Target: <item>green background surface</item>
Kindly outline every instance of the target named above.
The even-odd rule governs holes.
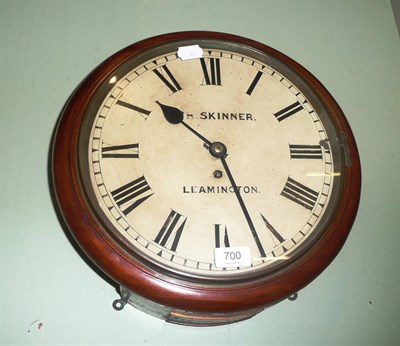
[[[399,133],[399,36],[389,1],[116,1],[0,1],[1,39],[1,109],[1,345],[120,345],[124,344],[199,345],[400,345]],[[127,45],[150,36],[182,30],[212,30],[242,35],[265,43],[292,57],[312,72],[328,89],[340,104],[352,127],[359,147],[363,174],[362,195],[358,216],[348,240],[339,256],[314,282],[301,291],[296,302],[285,301],[268,309],[250,320],[223,327],[199,328],[171,325],[129,307],[120,312],[114,311],[110,305],[117,296],[115,289],[93,271],[78,254],[64,232],[52,203],[48,176],[49,154],[52,133],[62,108],[69,96],[86,75],[105,58]]]

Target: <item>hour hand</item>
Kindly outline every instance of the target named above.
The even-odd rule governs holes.
[[[174,124],[178,124],[182,122],[183,122],[184,114],[181,110],[175,107],[170,106],[166,105],[163,104],[158,101],[155,102],[159,105],[163,112],[163,114],[165,118],[169,123]]]
[[[206,146],[206,150],[210,147],[212,143],[207,139],[183,121],[184,117],[184,112],[179,109],[175,107],[166,105],[163,104],[158,101],[155,102],[160,106],[160,107],[166,120],[170,123],[174,125],[181,124],[183,125],[194,134],[203,141]]]

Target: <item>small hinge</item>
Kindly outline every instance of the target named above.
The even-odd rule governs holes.
[[[347,140],[346,134],[344,132],[340,132],[340,136],[338,140],[339,144],[339,146],[343,149],[345,164],[345,166],[351,166],[351,161],[349,149],[348,145]]]
[[[127,290],[122,287],[120,287],[120,292],[121,298],[119,299],[114,300],[112,304],[113,308],[118,311],[121,311],[129,301],[130,294],[128,290]]]

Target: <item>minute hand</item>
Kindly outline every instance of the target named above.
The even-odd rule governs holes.
[[[262,257],[266,257],[266,254],[261,243],[253,223],[242,198],[231,172],[227,163],[225,157],[220,157],[221,162],[233,188],[236,196],[240,205],[252,234],[258,249]]]

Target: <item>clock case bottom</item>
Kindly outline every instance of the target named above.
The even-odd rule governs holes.
[[[114,301],[113,304],[114,309],[118,311],[122,310],[127,303],[138,309],[152,316],[166,321],[167,322],[180,325],[202,327],[224,325],[242,321],[250,318],[263,311],[266,307],[237,312],[216,313],[190,312],[162,305],[144,298],[138,295],[124,287],[120,286],[119,291],[121,298]],[[297,292],[287,298],[292,301],[297,299]]]

